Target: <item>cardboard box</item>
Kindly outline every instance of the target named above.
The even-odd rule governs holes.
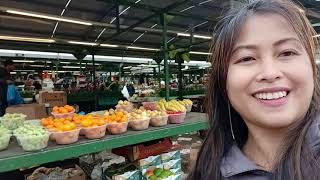
[[[11,106],[6,109],[6,113],[21,113],[27,115],[26,120],[39,119],[46,117],[47,117],[46,109],[44,104],[19,104],[21,105],[17,105]]]
[[[118,155],[123,156],[130,160],[130,161],[134,161],[146,158],[150,156],[153,156],[158,155],[171,149],[172,147],[172,143],[170,139],[169,138],[165,138],[164,140],[154,144],[146,146],[142,144],[131,146],[124,147],[115,149],[112,150],[113,153]]]
[[[62,91],[54,91],[50,92],[46,91],[41,91],[39,94],[39,104],[45,104],[45,108],[46,107],[63,106],[67,104],[67,97],[66,92]]]

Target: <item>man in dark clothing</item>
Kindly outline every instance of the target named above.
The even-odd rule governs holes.
[[[3,66],[0,66],[0,117],[4,115],[7,105],[7,90],[8,86],[7,84],[7,80],[10,79],[10,71],[14,70],[15,68],[12,60],[6,60],[3,64]]]

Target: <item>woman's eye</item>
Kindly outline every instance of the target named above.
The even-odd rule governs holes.
[[[298,54],[294,51],[285,51],[281,53],[280,56],[285,57],[287,57],[296,55]]]
[[[256,60],[252,57],[244,57],[246,58],[241,58],[240,61],[239,59],[237,63],[246,63]]]

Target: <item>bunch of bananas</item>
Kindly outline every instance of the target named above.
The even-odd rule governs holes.
[[[186,108],[184,104],[180,103],[183,101],[172,100],[168,101],[168,102],[163,99],[162,99],[158,102],[157,109],[158,110],[162,111],[179,112],[186,112]]]
[[[188,106],[193,104],[193,102],[189,99],[184,99],[183,101],[179,101],[179,103],[185,106]]]

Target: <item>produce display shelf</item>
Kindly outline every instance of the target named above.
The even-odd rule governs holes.
[[[162,127],[150,127],[149,129],[142,131],[134,131],[130,130],[124,134],[118,135],[107,135],[103,138],[95,140],[88,140],[82,137],[81,137],[79,141],[73,144],[67,145],[57,145],[53,142],[50,142],[47,148],[41,151],[33,152],[26,152],[12,140],[7,150],[0,151],[0,172],[5,172],[22,168],[27,168],[40,165],[46,163],[58,161],[78,157],[87,154],[129,145],[131,145],[148,141],[195,131],[206,129],[209,127],[206,114],[192,112],[187,114],[185,122],[181,124],[172,124]]]
[[[183,95],[183,98],[186,99],[195,99],[203,97],[205,97],[205,94],[197,94],[193,95]],[[177,96],[173,96],[169,97],[169,99],[176,99],[179,97]]]

